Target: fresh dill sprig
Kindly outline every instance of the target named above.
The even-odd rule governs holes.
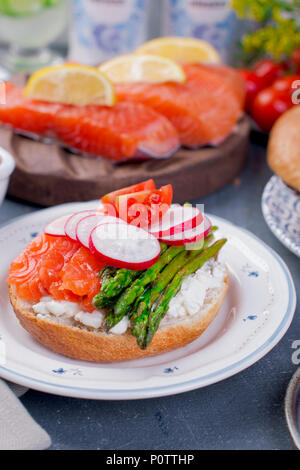
[[[231,0],[231,6],[236,12],[239,17],[254,20],[261,23],[261,27],[253,32],[244,35],[241,41],[242,48],[244,53],[248,59],[253,60],[266,55],[272,57],[274,60],[279,61],[290,55],[296,48],[300,46],[300,25],[296,18],[300,18],[300,0]]]

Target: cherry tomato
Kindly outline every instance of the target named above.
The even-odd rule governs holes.
[[[300,73],[300,48],[296,48],[293,52],[291,56],[291,61],[294,66],[295,69],[297,73]]]
[[[288,109],[293,106],[289,93],[285,91],[276,90],[274,87],[268,87],[258,93],[253,102],[251,109],[251,114],[253,118],[258,125],[263,131],[268,132],[270,131],[273,125],[280,115]]]
[[[300,84],[300,75],[290,75],[288,76],[282,77],[278,79],[273,83],[272,87],[277,90],[280,91],[285,92],[291,96],[295,89],[299,88]]]
[[[246,69],[241,69],[239,70],[238,71],[239,75],[244,79],[246,88],[245,110],[248,112],[250,111],[252,103],[255,97],[259,91],[263,89],[263,82],[253,71]]]
[[[269,86],[278,78],[282,75],[283,71],[283,70],[280,64],[278,64],[274,63],[271,59],[264,59],[260,61],[254,66],[254,71],[256,75],[256,76],[260,78],[262,83],[263,83],[263,88],[265,88]]]
[[[289,59],[282,61],[279,63],[279,66],[283,73],[289,73],[291,69],[291,64]]]

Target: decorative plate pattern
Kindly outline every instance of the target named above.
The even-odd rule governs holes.
[[[11,308],[5,280],[10,263],[37,233],[41,232],[45,224],[56,217],[78,210],[95,207],[97,202],[68,204],[36,212],[19,219],[0,229],[0,249],[1,253],[0,278],[0,375],[9,380],[42,391],[68,396],[97,399],[134,399],[170,395],[205,386],[226,378],[246,368],[258,360],[274,347],[287,330],[294,314],[296,299],[294,285],[287,267],[277,254],[252,234],[218,217],[210,216],[213,223],[219,226],[219,236],[226,236],[228,240],[221,253],[221,259],[227,263],[230,275],[229,289],[221,310],[213,322],[200,338],[185,347],[155,357],[111,364],[98,364],[73,360],[57,354],[47,349],[34,340],[19,324]]]
[[[262,197],[262,209],[264,217],[269,227],[276,237],[291,251],[295,254],[300,257],[300,196],[294,191],[285,185],[281,179],[275,175],[269,181],[265,187]]]

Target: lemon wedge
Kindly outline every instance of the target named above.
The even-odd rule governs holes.
[[[99,70],[105,74],[114,83],[134,83],[138,82],[155,83],[161,83],[169,81],[174,82],[183,83],[186,78],[182,67],[174,61],[168,58],[150,54],[144,55],[129,54],[127,55],[120,56],[106,62],[99,66]]]
[[[187,63],[220,63],[221,59],[215,48],[207,42],[199,39],[182,37],[165,37],[161,38],[156,38],[145,43],[136,50],[136,54],[154,54],[177,61]]]
[[[113,106],[116,102],[114,87],[110,80],[97,68],[72,64],[63,64],[65,65],[47,67],[39,70],[32,75],[28,81],[24,91],[24,96],[28,98],[81,106],[92,104],[99,105]]]

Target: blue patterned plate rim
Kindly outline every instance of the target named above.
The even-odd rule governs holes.
[[[274,190],[274,187],[280,187],[281,190],[285,191],[287,196],[293,201],[293,204],[298,203],[300,208],[300,196],[293,189],[286,186],[280,178],[276,174],[270,178],[263,191],[261,205],[264,218],[267,224],[272,232],[281,242],[287,248],[296,255],[300,258],[300,238],[296,240],[292,239],[287,230],[283,230],[278,223],[271,210],[270,205],[268,199]]]

